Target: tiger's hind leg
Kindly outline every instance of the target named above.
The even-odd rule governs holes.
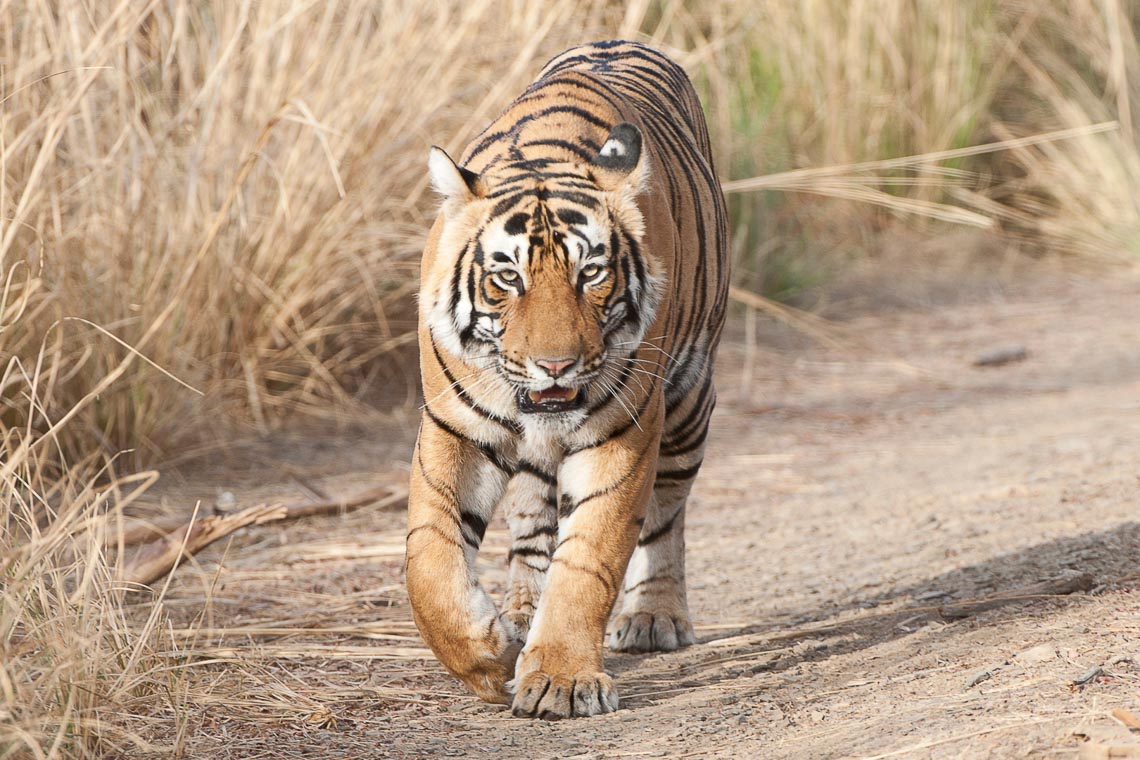
[[[662,499],[661,488],[655,487],[646,528],[642,533],[627,570],[621,611],[612,624],[609,647],[616,651],[640,652],[669,651],[695,643],[686,597],[683,530],[688,483],[673,490],[685,490],[685,495],[670,494]]]
[[[660,450],[652,502],[625,576],[623,605],[611,628],[610,645],[612,650],[634,652],[669,651],[692,644],[695,640],[686,597],[684,524],[687,500],[703,458],[709,420],[716,399],[710,378],[690,392],[689,396],[668,416]]]

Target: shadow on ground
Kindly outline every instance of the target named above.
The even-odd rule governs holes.
[[[792,611],[776,615],[773,623],[751,626],[703,638],[673,669],[661,661],[654,670],[673,670],[676,690],[703,688],[721,682],[768,672],[780,672],[801,664],[845,655],[910,635],[931,621],[950,622],[969,619],[971,627],[998,626],[1015,616],[1023,615],[1030,606],[1078,604],[1089,595],[1140,588],[1140,522],[1125,522],[1111,529],[1048,541],[940,575],[925,581],[866,598],[806,611]],[[655,698],[640,695],[656,690],[655,678],[639,673],[645,657],[609,655],[606,665],[627,684],[623,705],[634,708],[655,704]],[[1077,573],[1091,575],[1089,589],[1061,595],[1017,592],[1053,578],[1074,577]],[[656,658],[677,657],[666,654]]]

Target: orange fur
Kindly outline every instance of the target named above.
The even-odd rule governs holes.
[[[612,646],[634,650],[675,648],[693,640],[684,593],[683,508],[704,449],[704,434],[715,397],[708,376],[724,316],[727,238],[723,199],[714,175],[700,105],[681,71],[661,55],[633,43],[602,43],[565,52],[465,151],[461,166],[437,149],[431,155],[432,184],[446,197],[423,255],[419,330],[425,410],[412,466],[407,563],[408,590],[418,628],[441,662],[485,700],[512,704],[515,715],[561,717],[609,712],[618,707],[616,686],[602,668],[606,623],[624,584],[627,597]],[[473,562],[484,530],[500,500],[512,532],[511,584],[501,613],[476,580]]]

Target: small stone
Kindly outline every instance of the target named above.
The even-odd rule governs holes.
[[[1028,350],[1022,345],[1015,344],[990,349],[977,355],[973,362],[975,367],[994,367],[1022,361],[1028,357]]]
[[[971,688],[993,677],[993,669],[983,669],[972,676],[966,684],[967,689]]]
[[[233,492],[226,490],[219,490],[216,495],[214,506],[214,513],[224,515],[233,511],[237,504],[237,499]]]
[[[1053,645],[1049,644],[1042,644],[1018,653],[1014,655],[1014,661],[1023,666],[1029,666],[1039,664],[1053,659],[1057,656]]]
[[[1100,676],[1106,674],[1101,666],[1095,666],[1090,668],[1081,675],[1072,681],[1072,685],[1081,686],[1086,685],[1090,683]]]

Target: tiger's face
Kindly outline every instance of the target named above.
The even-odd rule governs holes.
[[[635,200],[645,183],[647,170],[640,154],[640,135],[632,125],[620,125],[601,150],[600,159],[609,151],[624,160],[588,164],[520,162],[497,167],[478,177],[458,167],[438,148],[431,155],[432,180],[445,197],[435,261],[426,266],[420,313],[435,339],[457,356],[477,366],[493,364],[498,377],[512,388],[517,411],[523,415],[551,415],[575,412],[604,399],[621,379],[615,365],[637,350],[654,318],[662,284],[652,261],[642,249],[645,222]]]

